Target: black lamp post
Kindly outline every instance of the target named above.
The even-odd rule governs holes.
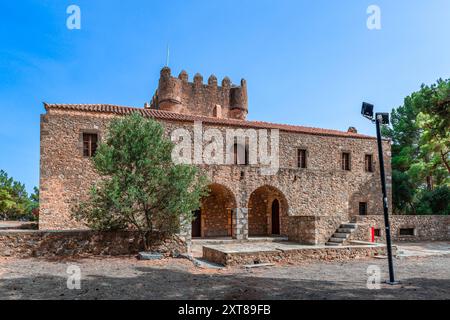
[[[382,190],[383,202],[384,219],[385,225],[386,243],[388,256],[389,274],[389,281],[386,283],[393,285],[399,283],[395,281],[392,253],[392,249],[390,227],[388,212],[388,200],[386,188],[383,151],[382,149],[381,124],[389,124],[389,113],[376,113],[374,120],[373,113],[373,105],[365,102],[363,102],[362,107],[361,114],[376,124],[377,141],[378,149],[378,155],[380,167],[380,174]]]

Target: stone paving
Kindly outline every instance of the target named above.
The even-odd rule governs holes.
[[[375,244],[371,245],[367,244],[352,245],[346,246],[333,247],[325,245],[304,245],[293,242],[283,241],[279,242],[245,243],[220,244],[216,245],[207,245],[207,246],[226,253],[246,253],[255,252],[280,251],[298,250],[307,249],[342,248],[347,248],[351,247],[358,248],[366,248],[369,246],[383,246],[380,244]]]
[[[400,257],[418,257],[433,256],[437,256],[450,255],[450,242],[422,242],[418,243],[401,243],[397,244],[397,255]]]

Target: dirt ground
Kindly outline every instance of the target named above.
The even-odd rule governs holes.
[[[0,258],[0,299],[450,299],[450,255],[441,250],[433,254],[412,254],[410,250],[395,260],[396,277],[401,281],[401,285],[393,286],[382,284],[380,289],[368,290],[367,285],[368,276],[367,269],[372,264],[380,267],[382,280],[387,279],[387,259],[377,259],[355,260],[342,263],[332,262],[318,262],[299,265],[279,265],[262,268],[247,269],[243,267],[216,269],[197,268],[187,259],[167,259],[155,261],[139,261],[132,257],[104,258],[94,258],[75,260],[54,261],[38,259],[26,259]],[[72,265],[78,266],[81,271],[81,289],[67,289],[68,276],[67,268]],[[422,251],[434,250],[435,246],[431,248],[415,245],[401,247]],[[443,243],[444,249],[449,249],[449,243]]]

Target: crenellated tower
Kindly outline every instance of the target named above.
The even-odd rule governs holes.
[[[203,77],[198,73],[193,77],[193,82],[189,82],[189,77],[186,71],[181,71],[178,77],[172,77],[170,68],[165,67],[161,70],[158,88],[148,108],[170,111],[171,112],[219,118],[225,118],[245,120],[248,112],[248,107],[247,88],[246,81],[242,78],[240,86],[233,85],[227,76],[222,81],[221,86],[218,86],[217,78],[212,74],[208,79],[207,84],[203,84]]]

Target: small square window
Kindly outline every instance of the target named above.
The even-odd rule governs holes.
[[[92,157],[94,156],[97,149],[98,139],[98,135],[94,133],[83,133],[83,155],[86,157]]]
[[[359,215],[367,215],[367,203],[365,202],[360,202],[359,205]]]
[[[414,236],[415,234],[415,229],[413,228],[400,228],[399,232],[400,236]]]
[[[381,229],[377,228],[375,229],[374,230],[374,236],[377,237],[381,237]]]

